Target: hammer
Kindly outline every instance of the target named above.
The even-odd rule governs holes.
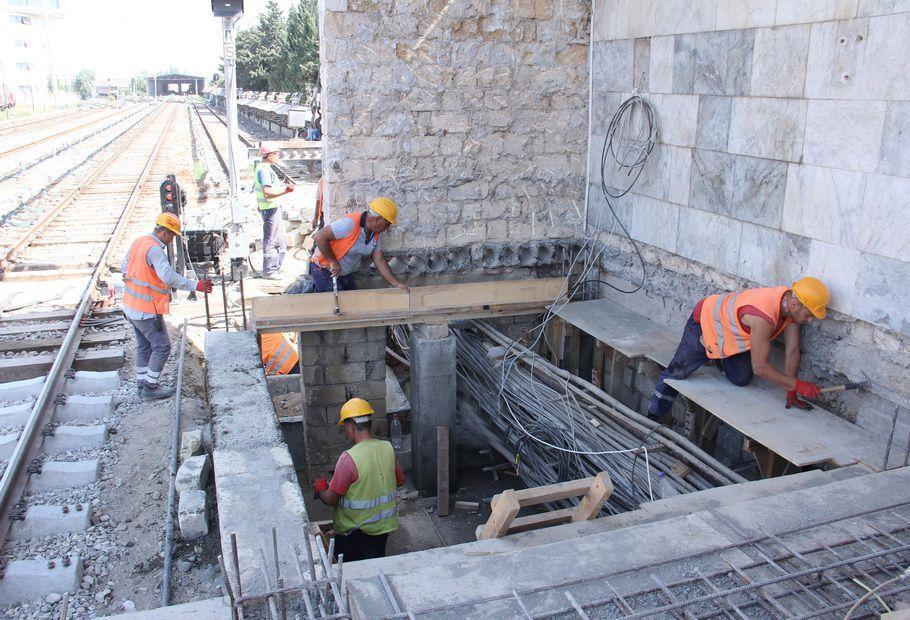
[[[859,382],[850,382],[843,384],[826,387],[820,390],[821,393],[826,393],[857,389],[869,389],[871,386],[871,382],[865,372],[863,372],[865,379]]]
[[[332,279],[333,284],[334,300],[335,306],[333,312],[334,316],[340,315],[340,311],[338,299],[338,280],[336,276],[333,276]]]

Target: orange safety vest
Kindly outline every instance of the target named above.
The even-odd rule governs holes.
[[[266,375],[288,375],[299,360],[296,346],[286,335],[279,333],[268,333],[261,336],[261,353]]]
[[[707,356],[712,359],[720,359],[751,350],[750,334],[739,320],[739,309],[750,304],[768,316],[776,327],[779,321],[781,311],[780,306],[783,295],[790,289],[784,286],[770,288],[758,288],[723,294],[711,295],[704,300],[701,307],[700,320],[705,348]],[[788,317],[773,334],[772,339],[777,338],[792,321]]]
[[[354,224],[352,231],[345,238],[332,240],[329,243],[333,253],[338,261],[355,245],[362,228],[362,221],[364,220],[365,212],[359,213],[350,213],[343,216],[352,220]],[[329,264],[321,252],[314,252],[313,262],[315,262],[324,268],[328,268]]]
[[[155,314],[165,314],[169,312],[170,291],[168,287],[160,278],[152,266],[148,264],[147,256],[150,249],[160,245],[152,235],[144,235],[133,242],[130,249],[127,270],[123,275],[124,281],[124,290],[122,300],[123,305],[136,311]]]

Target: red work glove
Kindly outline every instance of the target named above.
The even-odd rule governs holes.
[[[820,394],[820,390],[819,386],[813,383],[807,382],[797,379],[796,381],[795,392],[801,396],[808,399],[816,399]]]
[[[329,486],[327,480],[321,477],[314,480],[313,484],[314,494],[314,498],[318,498],[319,494],[324,491],[328,490]]]
[[[792,407],[808,411],[812,411],[813,406],[809,403],[798,398],[797,390],[792,390],[787,392],[786,408],[788,409]]]
[[[294,187],[291,185],[287,185],[285,191],[285,193],[290,193],[294,191]]]
[[[197,291],[207,293],[211,293],[213,289],[213,281],[205,279],[207,280],[201,280],[197,282],[196,289]]]

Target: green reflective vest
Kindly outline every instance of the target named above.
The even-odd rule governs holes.
[[[264,165],[269,166],[269,164],[264,164],[261,162],[254,165],[254,185],[258,208],[261,210],[265,210],[275,208],[275,206],[271,200],[264,195],[263,187],[260,182],[258,173],[260,169],[260,167]]]
[[[347,451],[357,467],[358,479],[350,485],[345,494],[334,508],[333,524],[336,534],[346,534],[358,528],[368,535],[380,535],[398,529],[397,514],[397,483],[395,473],[395,455],[391,442],[375,439],[370,439],[357,444]]]

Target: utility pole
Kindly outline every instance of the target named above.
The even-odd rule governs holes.
[[[235,150],[238,132],[236,77],[236,53],[235,26],[241,15],[239,14],[222,18],[224,51],[226,114],[228,138],[227,146],[228,150],[228,170],[230,198],[232,205],[237,201],[239,193],[238,172],[236,161]]]

